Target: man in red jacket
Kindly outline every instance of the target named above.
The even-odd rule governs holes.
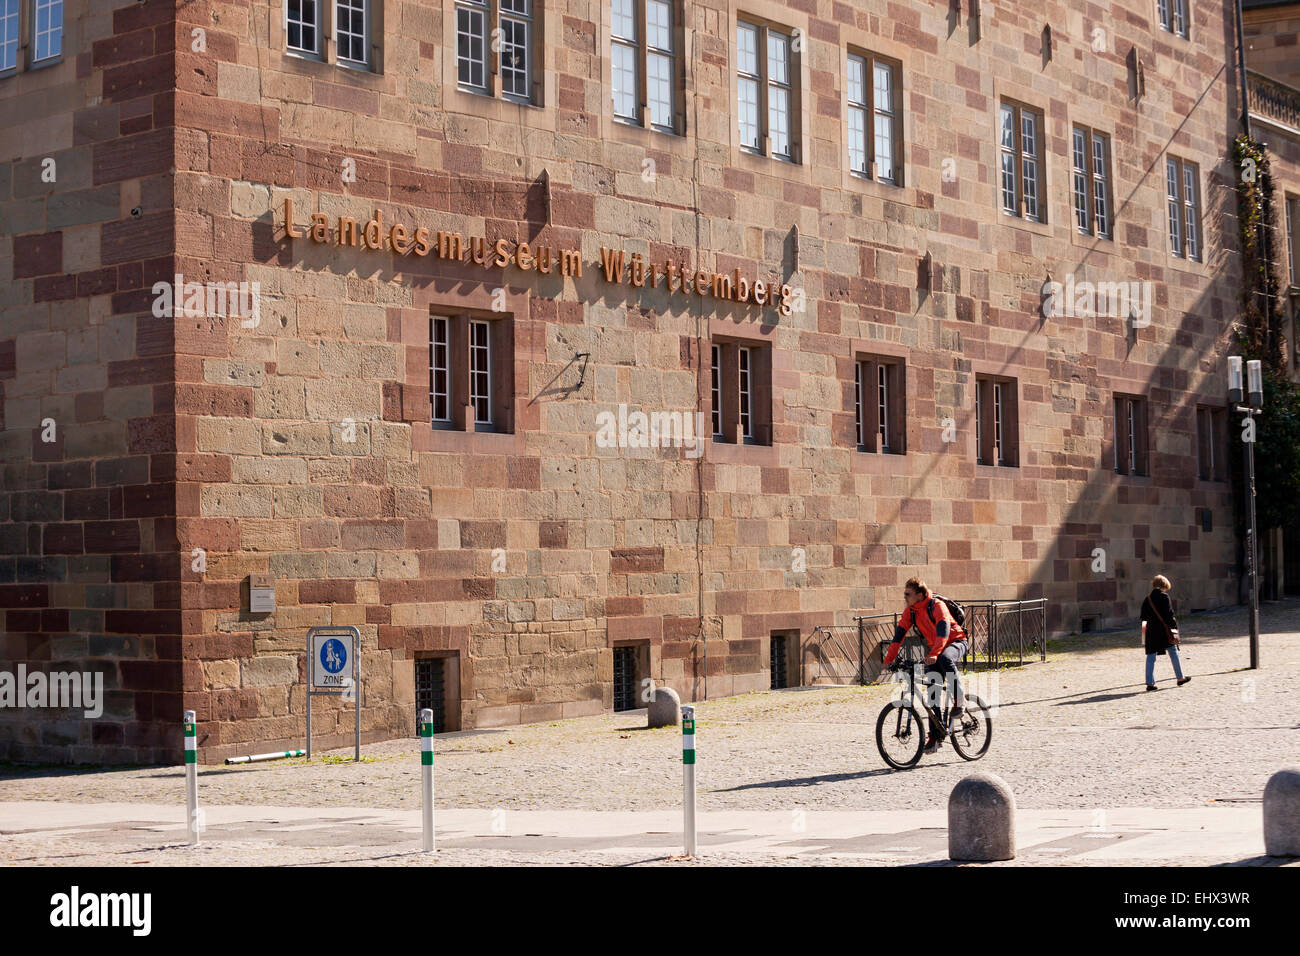
[[[915,626],[927,644],[928,654],[924,663],[933,670],[927,670],[927,677],[937,671],[946,685],[950,678],[953,684],[954,704],[950,716],[959,717],[963,712],[965,700],[958,667],[968,648],[966,632],[953,619],[945,603],[933,596],[924,582],[914,577],[906,581],[904,595],[907,606],[900,616],[893,639],[882,664],[887,669],[896,658],[910,629]],[[943,727],[938,710],[940,698],[936,680],[930,679],[926,705],[931,717],[931,729],[926,745],[927,752],[937,749],[947,735],[947,729]]]

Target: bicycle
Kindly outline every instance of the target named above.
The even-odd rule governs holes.
[[[896,769],[909,769],[918,763],[924,749],[926,738],[926,723],[921,711],[929,709],[916,707],[916,663],[900,660],[890,666],[890,672],[904,671],[907,675],[908,690],[901,698],[889,702],[881,711],[876,724],[876,740],[879,752],[887,764]],[[988,708],[975,694],[965,694],[965,710],[956,721],[952,719],[945,682],[940,720],[948,729],[948,737],[959,756],[968,761],[978,760],[987,753],[992,737],[992,723]]]

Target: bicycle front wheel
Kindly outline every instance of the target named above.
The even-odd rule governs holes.
[[[973,695],[966,695],[965,712],[950,726],[950,735],[953,747],[960,756],[969,761],[979,760],[988,751],[992,736],[992,724],[988,709],[980,699]]]
[[[926,723],[916,708],[898,699],[889,703],[880,713],[876,728],[876,740],[879,752],[887,764],[896,769],[908,769],[916,765],[922,753],[926,738]]]

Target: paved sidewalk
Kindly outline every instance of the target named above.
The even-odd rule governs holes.
[[[121,865],[126,863],[272,865],[336,862],[400,865],[461,864],[476,862],[625,864],[665,862],[682,853],[681,812],[642,812],[438,810],[436,854],[431,858],[420,852],[421,824],[419,812],[363,808],[207,807],[200,847],[185,846],[183,805],[0,803],[0,861],[13,864]],[[1214,864],[1281,865],[1289,862],[1264,858],[1260,806],[1169,810],[1130,808],[1099,813],[1079,811],[1020,811],[1017,818],[1018,865],[1142,865]],[[697,818],[701,863],[837,863],[910,865],[947,863],[946,811],[703,812]]]
[[[1263,608],[1262,669],[1249,672],[1245,611],[1180,617],[1189,685],[1176,688],[1166,659],[1159,664],[1160,693],[1146,693],[1142,679],[1143,655],[1135,634],[1092,634],[1052,644],[1048,661],[1002,672],[977,692],[998,698],[992,745],[986,758],[972,765],[947,746],[903,773],[886,767],[875,749],[875,720],[893,688],[881,686],[762,692],[697,704],[699,810],[707,862],[815,864],[870,861],[904,863],[941,859],[946,848],[944,809],[953,786],[972,771],[994,772],[1009,782],[1018,805],[1023,863],[1230,863],[1257,859],[1262,850],[1262,792],[1270,774],[1300,761],[1300,600]],[[173,847],[185,801],[181,766],[110,769],[0,766],[0,861],[110,863],[191,861],[209,863],[429,862],[410,852],[420,799],[418,742],[414,737],[363,746],[363,762],[352,763],[350,750],[269,764],[199,767],[200,802],[210,813],[208,839],[197,851]],[[442,863],[636,863],[680,853],[681,762],[678,728],[646,729],[644,711],[438,736],[434,745]],[[297,829],[291,838],[268,819],[290,820]]]

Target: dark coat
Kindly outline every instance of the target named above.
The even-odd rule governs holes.
[[[1165,654],[1170,642],[1169,630],[1178,628],[1177,622],[1171,600],[1163,590],[1155,588],[1144,601],[1140,613],[1140,619],[1147,621],[1145,644],[1146,653]]]

